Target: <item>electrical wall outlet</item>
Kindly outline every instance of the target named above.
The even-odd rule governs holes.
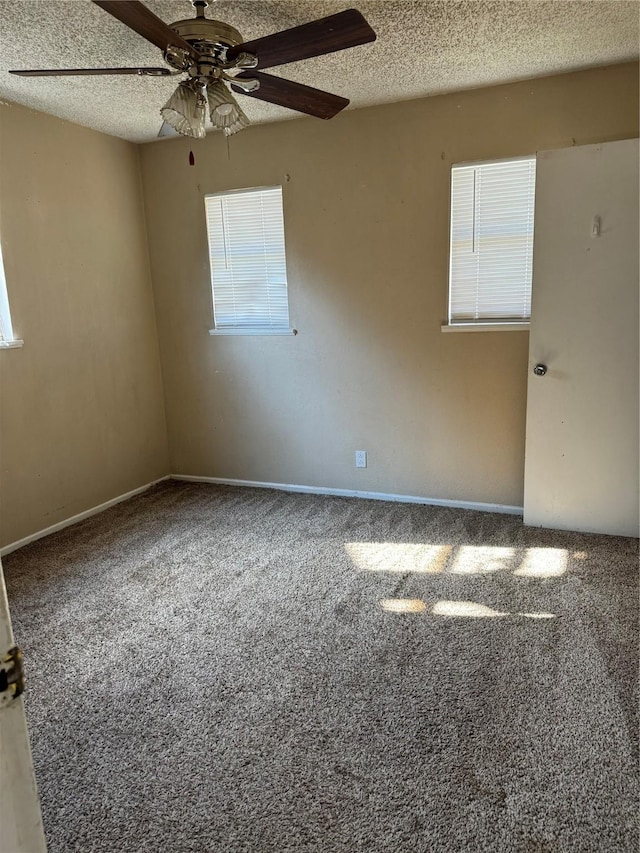
[[[355,453],[355,466],[358,468],[367,468],[367,450],[356,450]]]

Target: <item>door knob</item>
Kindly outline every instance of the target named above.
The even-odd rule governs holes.
[[[533,371],[535,375],[539,376],[543,376],[546,374],[547,370],[547,366],[539,363],[534,366]]]

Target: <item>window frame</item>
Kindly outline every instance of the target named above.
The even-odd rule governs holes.
[[[297,330],[291,327],[291,317],[289,293],[289,279],[287,267],[286,239],[284,217],[284,189],[282,185],[262,186],[237,188],[204,194],[205,218],[207,233],[207,244],[210,292],[213,322],[213,326],[209,331],[209,335],[216,336],[289,336],[297,334]],[[209,228],[207,203],[210,199],[262,192],[268,190],[279,190],[280,194],[284,257],[286,284],[287,312],[287,326],[278,326],[274,327],[262,326],[224,325],[220,326],[216,325],[215,292],[215,286],[212,263],[212,247],[209,238]]]
[[[24,342],[20,339],[16,337],[11,314],[1,242],[0,244],[0,349],[6,349],[22,347]],[[2,332],[3,327],[9,332],[10,337],[5,337]]]
[[[460,162],[451,164],[449,175],[449,223],[448,248],[447,321],[441,325],[441,332],[483,332],[506,331],[529,331],[531,320],[530,316],[522,319],[510,317],[502,319],[498,317],[481,319],[457,320],[451,318],[452,293],[453,239],[453,217],[454,213],[453,180],[454,169],[495,165],[527,161],[533,161],[537,168],[537,152],[530,154]],[[534,177],[532,206],[535,216],[535,179]],[[535,220],[534,222],[534,240],[535,238]]]

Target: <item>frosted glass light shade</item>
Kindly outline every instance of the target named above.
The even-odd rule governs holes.
[[[206,102],[188,83],[182,82],[178,86],[164,107],[160,111],[164,120],[180,134],[196,138],[201,138],[205,137]]]
[[[223,130],[226,136],[236,133],[249,125],[249,121],[224,83],[217,81],[208,85],[207,90],[211,122],[216,127]]]

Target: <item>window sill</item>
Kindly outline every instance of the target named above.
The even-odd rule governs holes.
[[[230,327],[228,328],[217,328],[209,330],[209,335],[216,336],[225,336],[229,335],[238,336],[293,336],[298,334],[297,329],[245,328],[238,328]]]
[[[500,323],[474,323],[442,324],[441,331],[446,333],[473,332],[493,332],[516,331],[529,331],[530,326],[530,322],[504,322]]]
[[[0,349],[20,348],[24,346],[24,341],[19,339],[13,340],[6,340],[0,341]]]

